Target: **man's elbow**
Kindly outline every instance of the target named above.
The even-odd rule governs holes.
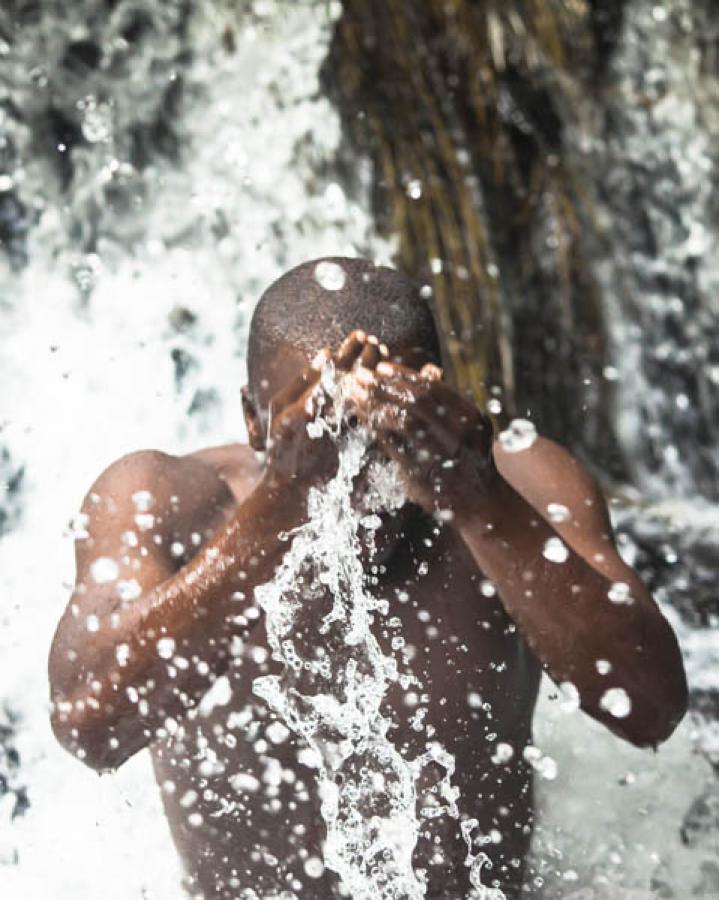
[[[87,710],[83,701],[74,702],[58,700],[52,704],[50,721],[53,732],[60,745],[72,755],[90,768],[100,773],[116,770],[137,752],[149,743],[149,737],[143,731],[132,734],[123,734],[120,728],[99,717],[91,710]]]
[[[657,689],[649,700],[637,705],[626,718],[613,720],[609,725],[616,733],[637,747],[655,749],[672,735],[686,713],[688,700],[686,681],[683,678],[666,690]]]

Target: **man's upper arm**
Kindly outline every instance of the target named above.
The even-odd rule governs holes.
[[[635,572],[626,565],[617,552],[606,502],[598,485],[586,470],[568,451],[549,439],[538,437],[530,447],[520,452],[508,452],[496,441],[494,447],[494,458],[500,474],[552,527],[563,540],[585,559],[595,569],[614,581],[622,581],[633,586],[639,580]]]
[[[75,542],[76,570],[75,587],[57,629],[50,654],[50,674],[53,691],[72,681],[78,668],[85,669],[81,648],[92,649],[95,632],[113,627],[112,613],[124,603],[128,603],[155,587],[171,575],[175,569],[167,539],[166,523],[172,491],[174,459],[155,451],[141,451],[121,458],[106,469],[95,482],[83,501],[81,512],[82,531]]]

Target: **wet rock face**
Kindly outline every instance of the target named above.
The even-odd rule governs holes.
[[[1,447],[0,452],[0,537],[15,527],[20,521],[22,509],[21,495],[24,477],[24,467],[14,463],[7,448]]]
[[[11,3],[0,10],[0,46],[6,78],[0,93],[0,173],[4,173],[6,193],[0,192],[0,241],[16,267],[23,260],[23,238],[31,219],[51,201],[71,192],[78,182],[84,183],[82,204],[73,204],[67,225],[86,250],[93,250],[103,234],[117,230],[118,220],[126,217],[127,236],[131,238],[141,184],[139,174],[159,156],[173,158],[179,156],[178,107],[183,91],[182,73],[192,55],[184,33],[193,5],[191,0],[173,0],[159,5],[145,0],[82,0],[60,7],[38,4]],[[41,191],[34,193],[30,185],[42,183]],[[14,148],[14,153],[2,152],[4,148]]]
[[[605,254],[598,252],[595,272],[603,291],[618,378],[618,430],[632,476],[654,495],[698,492],[713,501],[719,499],[716,444],[719,418],[719,319],[716,314],[716,299],[719,294],[719,211],[717,187],[719,180],[719,74],[716,68],[716,36],[719,31],[719,7],[712,3],[675,0],[659,4],[645,0],[625,4],[623,22],[606,76],[606,87],[597,109],[600,126],[592,135],[580,134],[578,147],[593,170],[587,180],[596,186],[598,209],[604,218]]]
[[[634,514],[622,527],[625,534],[631,537],[636,549],[636,567],[658,600],[676,609],[687,626],[694,628],[716,628],[719,624],[719,589],[717,585],[717,551],[719,535],[717,525],[709,523],[690,526],[684,521],[664,515],[642,512]]]
[[[0,711],[0,824],[6,816],[10,821],[24,814],[30,805],[26,789],[22,782],[20,768],[20,757],[15,745],[15,736],[19,720],[17,714],[6,706],[1,706]],[[0,843],[0,854],[3,847]]]

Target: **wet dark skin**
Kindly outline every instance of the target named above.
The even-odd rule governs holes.
[[[253,602],[253,587],[270,580],[288,545],[280,536],[305,521],[307,489],[331,478],[338,457],[332,441],[310,439],[306,427],[317,411],[320,366],[328,358],[352,379],[351,422],[370,429],[376,448],[399,464],[409,503],[384,526],[374,558],[376,589],[402,623],[394,631],[377,622],[377,635],[387,651],[395,633],[406,639],[403,668],[422,681],[428,700],[394,685],[387,700],[393,740],[413,759],[434,736],[456,757],[463,812],[478,819],[482,832],[495,838],[485,849],[495,865],[483,881],[497,880],[510,898],[521,884],[532,823],[532,778],[521,752],[531,741],[531,721],[542,668],[557,682],[574,684],[583,710],[623,739],[652,748],[670,735],[686,709],[686,681],[676,638],[643,584],[616,552],[605,502],[591,477],[563,448],[541,437],[521,452],[508,452],[494,439],[489,421],[471,402],[448,386],[420,348],[386,348],[375,338],[355,331],[333,355],[329,349],[312,361],[290,345],[268,362],[260,396],[243,395],[251,448],[234,444],[179,457],[147,450],[122,458],[102,473],[83,503],[87,535],[76,542],[77,584],[53,641],[50,657],[53,729],[62,745],[98,771],[116,768],[139,750],[149,745],[168,820],[195,896],[209,898],[271,897],[286,889],[305,899],[338,897],[336,878],[317,867],[323,833],[312,770],[298,745],[251,692],[254,677],[279,669],[268,656],[264,622]],[[416,867],[427,871],[428,896],[463,897],[469,886],[457,821],[443,817],[430,821],[416,851]],[[632,703],[628,716],[616,717],[600,701],[609,688],[623,688]],[[118,578],[106,582],[93,579],[93,563],[104,556],[116,562]],[[544,558],[543,547],[553,537],[564,541],[568,557],[561,563]],[[615,582],[626,584],[631,602],[616,603],[607,598]],[[551,521],[548,504],[562,504],[569,512],[565,521]],[[199,702],[220,675],[222,690]],[[496,751],[500,743],[513,747],[512,759]]]

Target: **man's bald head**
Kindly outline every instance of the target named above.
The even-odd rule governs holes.
[[[324,347],[336,349],[350,332],[359,329],[376,336],[389,347],[392,353],[412,351],[426,361],[440,362],[439,342],[429,306],[413,282],[399,272],[363,259],[328,257],[299,265],[281,277],[266,290],[255,309],[250,329],[248,353],[249,391],[260,405],[281,385],[272,383],[278,356],[295,356],[297,363],[303,356],[305,363]]]

